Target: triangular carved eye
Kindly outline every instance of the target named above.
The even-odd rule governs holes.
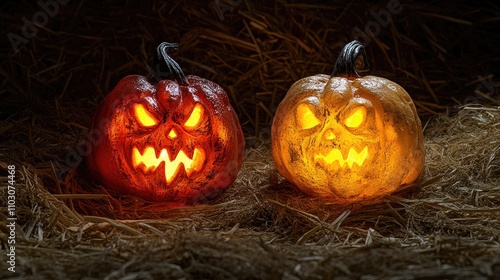
[[[360,126],[364,121],[366,116],[366,110],[364,107],[360,107],[355,110],[347,117],[345,121],[345,125],[350,128],[356,128]]]
[[[301,129],[309,129],[315,127],[321,123],[320,121],[311,110],[308,104],[303,103],[299,105],[298,104],[296,115],[297,121]]]
[[[150,127],[154,126],[158,124],[158,120],[141,104],[136,104],[134,107],[134,112],[137,119],[142,126],[146,127]]]
[[[203,115],[203,108],[200,104],[196,104],[188,119],[187,120],[184,124],[185,127],[188,128],[195,128],[200,122]]]

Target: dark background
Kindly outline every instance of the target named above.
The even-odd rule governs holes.
[[[185,73],[201,76],[220,84],[226,90],[239,117],[249,143],[265,142],[275,109],[293,82],[303,77],[320,73],[330,74],[341,47],[356,37],[369,26],[375,35],[365,44],[373,74],[386,77],[399,83],[406,88],[415,101],[421,118],[425,120],[437,114],[453,112],[456,107],[467,103],[498,102],[499,72],[500,55],[498,54],[500,7],[493,2],[467,1],[373,1],[367,2],[349,1],[139,1],[41,1],[2,1],[0,14],[1,34],[1,119],[20,118],[20,112],[27,111],[78,124],[84,132],[97,105],[122,77],[131,74],[151,75],[155,47],[162,41],[178,42],[181,48],[172,55],[183,68]],[[387,6],[395,4],[401,11],[386,18]],[[13,36],[22,41],[12,44]]]

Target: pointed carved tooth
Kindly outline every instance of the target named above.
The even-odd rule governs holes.
[[[142,156],[137,148],[133,147],[132,161],[134,168],[137,168],[142,162],[141,158]]]
[[[165,154],[167,150],[162,150],[160,156],[158,157],[156,156],[156,152],[154,148],[152,147],[147,147],[142,154],[141,154],[137,148],[133,148],[132,162],[134,167],[136,167],[142,164],[145,166],[145,170],[153,169],[153,170],[157,168],[162,161],[163,161],[165,157],[168,158],[168,154]]]
[[[356,164],[361,167],[368,156],[368,148],[366,145],[361,152],[357,152],[354,148],[350,148],[346,159],[344,157],[339,149],[333,149],[329,151],[326,155],[317,155],[313,158],[316,160],[320,159],[325,163],[329,165],[337,161],[342,168],[346,163],[351,168]]]
[[[366,145],[365,147],[362,151],[358,153],[354,148],[350,148],[346,161],[349,167],[351,169],[355,162],[358,166],[362,166],[365,160],[368,155],[368,149]]]
[[[188,176],[194,171],[199,171],[202,169],[205,159],[205,154],[201,149],[195,148],[194,150],[193,157],[188,168],[186,165],[186,172]]]
[[[179,151],[174,159],[172,160],[167,150],[163,148],[157,158],[155,149],[149,145],[141,155],[138,149],[134,147],[132,151],[132,161],[134,168],[143,165],[145,171],[154,170],[163,162],[165,163],[165,177],[167,184],[171,183],[178,173],[181,165],[183,165],[187,175],[190,176],[193,171],[198,171],[202,169],[205,159],[205,154],[203,150],[195,148],[193,152],[192,158],[189,158],[183,150]]]

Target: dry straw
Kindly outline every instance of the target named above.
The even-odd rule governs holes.
[[[149,203],[130,197],[121,197],[109,194],[101,187],[97,188],[87,180],[81,166],[71,171],[62,182],[56,179],[53,166],[18,160],[35,144],[28,142],[18,144],[14,152],[11,142],[2,147],[2,170],[7,171],[7,162],[18,165],[17,182],[17,213],[19,220],[17,253],[21,261],[17,268],[20,275],[74,277],[144,279],[150,277],[247,279],[283,277],[293,279],[344,276],[349,278],[390,276],[394,279],[414,279],[418,277],[470,277],[480,279],[500,273],[499,219],[500,209],[500,163],[498,155],[500,147],[500,108],[477,106],[462,108],[456,117],[439,117],[431,121],[426,129],[427,167],[422,181],[380,201],[345,205],[324,202],[304,195],[294,189],[277,174],[273,166],[268,145],[247,149],[243,168],[232,188],[210,204],[171,209],[167,206]],[[40,130],[20,121],[14,140],[25,133],[40,134]],[[6,242],[7,231],[4,224],[2,241]],[[6,205],[6,196],[2,196],[2,204]]]
[[[111,1],[67,3],[45,24],[37,24],[38,33],[14,53],[9,42],[2,43],[0,144],[1,206],[6,206],[7,165],[16,164],[17,265],[15,275],[2,268],[0,278],[16,276],[20,279],[347,279],[491,279],[500,274],[500,114],[497,79],[499,56],[494,47],[499,35],[492,23],[498,22],[499,8],[489,3],[480,6],[425,4],[401,1],[403,7],[367,46],[373,73],[401,83],[414,98],[425,127],[426,168],[423,180],[381,200],[344,205],[333,202],[326,203],[300,193],[278,175],[272,163],[267,132],[277,105],[293,81],[305,76],[329,72],[341,46],[352,39],[356,27],[362,30],[373,19],[373,14],[386,8],[388,0],[372,4],[336,1],[330,3],[290,1],[221,1],[198,1],[156,2],[149,4],[130,1],[124,6]],[[98,103],[124,74],[149,74],[155,44],[164,40],[178,41],[182,47],[174,56],[187,73],[211,78],[226,89],[245,129],[247,144],[243,167],[234,185],[211,203],[188,207],[150,203],[136,198],[117,195],[89,181],[84,165],[68,156],[81,148],[90,119]],[[23,15],[30,19],[41,7],[24,3],[4,3],[0,14],[3,31],[21,34]],[[6,226],[6,212],[2,211],[0,222],[2,249],[6,248],[9,230]],[[1,253],[0,262],[6,263],[6,254]]]

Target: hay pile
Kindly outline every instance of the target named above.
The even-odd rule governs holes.
[[[280,178],[273,167],[268,145],[247,149],[243,169],[233,186],[212,204],[161,211],[160,206],[125,197],[119,199],[95,191],[91,194],[72,194],[71,190],[85,182],[84,175],[77,175],[78,168],[62,182],[55,178],[55,172],[50,164],[31,164],[17,160],[29,146],[14,146],[6,140],[2,146],[2,174],[6,173],[8,163],[17,165],[17,215],[19,220],[16,275],[35,278],[136,279],[154,279],[164,277],[192,279],[214,278],[221,279],[324,279],[334,276],[340,279],[472,279],[483,279],[500,274],[500,224],[498,220],[500,212],[500,107],[465,107],[454,118],[441,117],[431,121],[426,130],[427,166],[424,181],[403,191],[404,196],[394,195],[377,202],[352,205],[327,204],[299,193]],[[36,136],[40,131],[26,123],[18,122],[16,134],[31,133]],[[8,233],[2,216],[2,243],[4,247]],[[0,275],[13,276],[3,269]],[[0,260],[5,263],[7,257],[2,253]],[[6,205],[5,194],[1,205]],[[3,174],[2,183],[7,180]]]
[[[183,1],[146,4],[130,1],[125,5],[103,0],[99,3],[67,3],[44,25],[37,26],[39,32],[15,53],[10,43],[2,41],[0,144],[0,173],[1,191],[0,240],[3,252],[7,247],[9,231],[6,221],[8,165],[16,165],[16,274],[1,268],[0,278],[37,279],[282,279],[485,279],[500,275],[500,113],[497,78],[499,57],[493,46],[499,35],[494,24],[500,12],[492,3],[476,7],[461,3],[451,7],[404,2],[404,8],[369,44],[368,53],[375,74],[382,75],[400,83],[412,94],[425,125],[426,171],[422,181],[380,201],[349,205],[323,202],[306,196],[294,189],[277,174],[271,160],[268,130],[274,110],[292,82],[301,77],[318,73],[329,73],[340,47],[352,38],[355,27],[363,28],[372,19],[370,11],[383,9],[388,2],[321,5],[317,2],[283,1],[266,4],[255,1],[233,1],[233,9],[217,14],[216,8],[223,1],[203,2]],[[168,205],[154,204],[131,197],[118,196],[90,182],[79,157],[89,120],[99,102],[122,76],[134,73],[149,74],[154,46],[167,38],[181,43],[182,48],[174,55],[186,72],[210,78],[226,88],[242,122],[248,143],[242,169],[234,185],[214,201],[205,205],[171,209]],[[22,17],[30,18],[41,8],[33,4],[3,2],[1,16],[2,31],[21,33]],[[0,262],[6,264],[7,256],[2,252]]]

